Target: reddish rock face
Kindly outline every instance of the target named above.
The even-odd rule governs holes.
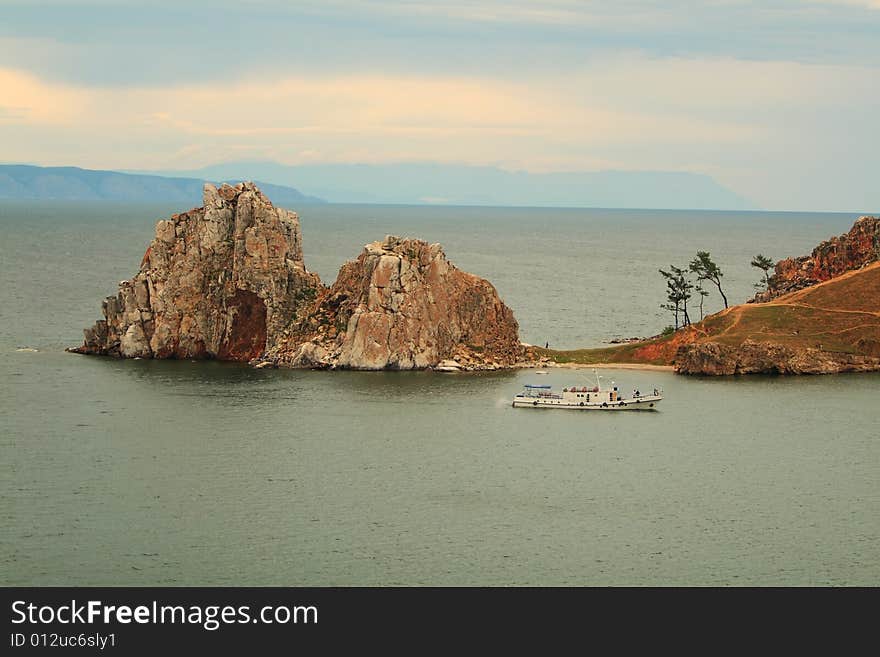
[[[322,286],[318,277],[305,269],[297,214],[274,206],[251,182],[232,186],[205,185],[203,206],[158,222],[155,238],[146,251],[139,272],[131,279],[120,283],[118,294],[107,298],[103,305],[104,318],[85,331],[85,343],[74,352],[148,358],[214,358],[247,361],[257,357],[277,341],[305,301],[314,297]]]
[[[830,279],[852,270],[858,269],[880,259],[880,217],[864,216],[858,219],[848,233],[823,242],[816,247],[810,255],[782,260],[777,263],[774,274],[770,280],[770,291],[757,294],[754,301],[766,302],[783,294],[805,288]]]
[[[495,289],[488,281],[459,270],[447,260],[439,244],[389,236],[383,241],[367,245],[357,260],[344,264],[333,286],[320,294],[291,333],[291,338],[267,354],[274,362],[296,366],[331,367],[359,369],[416,369],[434,366],[443,360],[454,359],[465,369],[492,369],[511,366],[522,354],[517,324],[510,309],[501,301]]]
[[[267,311],[265,302],[253,292],[245,290],[237,290],[227,307],[229,322],[229,329],[217,355],[222,360],[249,361],[261,355],[265,350],[267,335],[266,319]]]
[[[679,348],[683,345],[691,344],[699,338],[699,334],[694,325],[690,325],[681,329],[675,333],[667,340],[649,343],[639,347],[633,351],[633,357],[636,362],[657,362],[672,363]]]

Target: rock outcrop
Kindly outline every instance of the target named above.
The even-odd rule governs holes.
[[[830,239],[819,244],[810,255],[781,260],[776,264],[775,272],[770,278],[770,289],[756,295],[752,302],[767,302],[779,296],[805,288],[831,279],[849,271],[859,269],[873,262],[880,260],[880,218],[872,216],[863,216],[858,219],[848,233]]]
[[[667,347],[675,344],[674,364],[676,371],[685,374],[723,375],[761,373],[774,374],[816,374],[880,370],[880,262],[874,262],[809,287],[786,294],[766,303],[733,306],[690,328],[693,339],[666,343]]]
[[[320,293],[312,305],[302,311],[300,321],[290,330],[290,336],[268,351],[264,360],[281,366],[364,369],[419,369],[437,366],[442,361],[454,361],[463,369],[494,369],[512,366],[522,354],[517,323],[511,311],[500,299],[494,287],[486,280],[459,270],[447,260],[439,244],[388,236],[384,241],[368,244],[357,259],[343,265],[334,284]]]
[[[674,365],[676,373],[687,374],[720,375],[763,374],[826,374],[846,372],[877,371],[880,367],[880,357],[838,352],[831,352],[813,348],[793,347],[773,342],[747,340],[738,345],[729,345],[716,342],[705,342],[682,345],[677,352]]]
[[[233,186],[204,185],[203,206],[157,222],[155,236],[144,256],[139,271],[132,279],[120,282],[118,293],[103,302],[104,319],[85,331],[84,345],[72,350],[80,353],[149,358],[211,358],[246,362],[273,348],[301,306],[315,298],[322,287],[318,276],[307,271],[303,262],[301,232],[296,213],[275,207],[251,182]]]
[[[681,374],[727,375],[760,373],[773,374],[817,374],[862,371],[880,371],[880,218],[860,217],[848,233],[821,243],[809,256],[781,261],[773,278],[773,294],[765,293],[745,304],[732,306],[668,335],[609,349],[586,351],[576,357],[601,362],[640,363],[671,365]]]
[[[70,351],[130,358],[209,358],[249,362],[258,367],[274,366],[365,369],[425,369],[449,360],[445,369],[495,369],[513,366],[522,354],[516,320],[488,281],[459,270],[447,260],[439,244],[393,237],[367,245],[358,259],[344,264],[333,287],[327,288],[304,266],[299,222],[296,213],[277,208],[250,182],[233,186],[204,186],[204,206],[158,222],[153,239],[134,278],[119,283],[119,292],[103,301],[104,318],[85,331],[85,344]]]

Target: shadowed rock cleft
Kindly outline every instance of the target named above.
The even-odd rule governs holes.
[[[253,292],[246,290],[237,290],[234,296],[227,307],[230,325],[226,339],[221,345],[218,358],[222,360],[248,361],[261,355],[266,347],[267,332],[266,321],[267,311],[265,302]]]

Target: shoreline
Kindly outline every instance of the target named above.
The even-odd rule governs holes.
[[[514,366],[519,369],[549,369],[553,368],[568,369],[615,369],[632,370],[663,371],[674,372],[674,366],[670,365],[662,365],[635,363],[599,363],[593,364],[571,363],[564,363],[548,362],[550,363],[526,364]]]

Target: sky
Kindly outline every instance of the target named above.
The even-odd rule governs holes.
[[[0,162],[131,170],[193,169],[229,161],[275,161],[283,164],[431,162],[494,166],[513,171],[681,171],[705,174],[763,208],[774,210],[880,211],[880,0],[651,1],[489,0],[430,2],[324,0],[320,2],[163,0],[0,0]]]

